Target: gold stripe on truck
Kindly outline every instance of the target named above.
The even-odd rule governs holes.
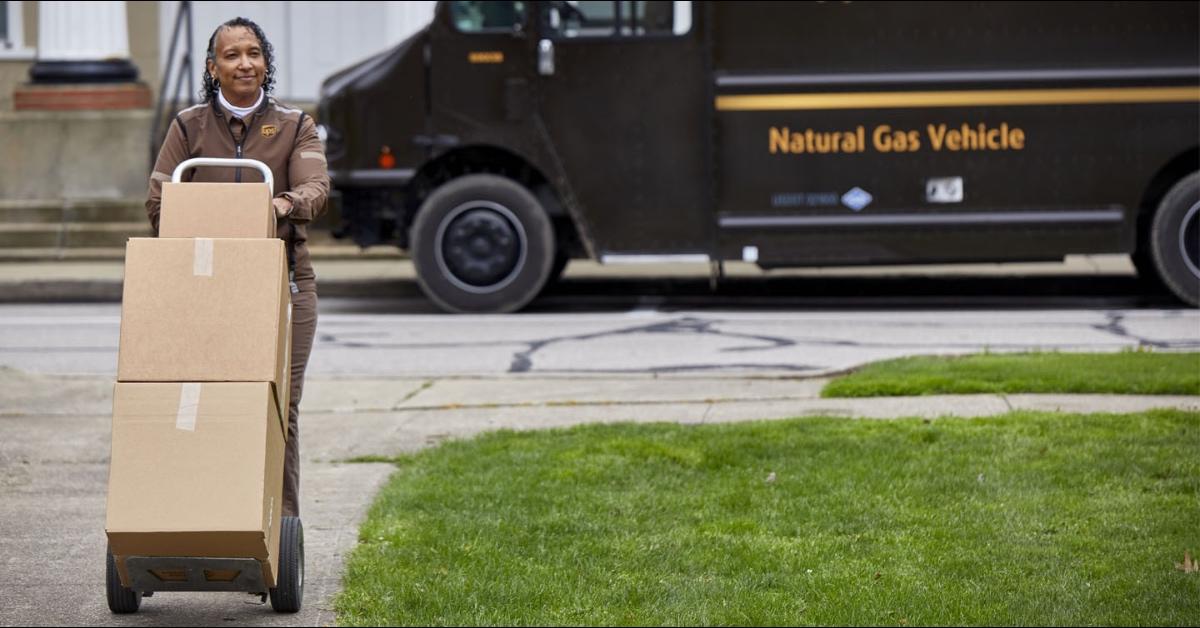
[[[728,95],[716,97],[716,110],[723,111],[816,110],[843,109],[917,108],[980,106],[1014,106],[1192,102],[1200,102],[1200,86],[1183,87],[998,90],[901,92]]]

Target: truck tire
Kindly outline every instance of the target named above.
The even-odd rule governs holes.
[[[452,180],[433,192],[419,208],[411,233],[411,251],[419,285],[427,296],[440,307],[450,312],[513,312],[527,305],[543,288],[551,273],[556,246],[552,222],[537,199],[522,185],[503,177],[487,174],[474,174]]]
[[[135,613],[139,610],[142,594],[122,586],[113,554],[108,549],[106,559],[106,583],[107,601],[111,612],[117,614],[130,614]]]
[[[1184,177],[1168,191],[1159,205],[1152,221],[1149,235],[1151,255],[1160,279],[1180,299],[1193,306],[1200,305],[1200,171]]]

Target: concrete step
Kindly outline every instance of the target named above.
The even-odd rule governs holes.
[[[113,247],[123,249],[126,239],[133,237],[149,237],[153,235],[147,221],[130,222],[82,223],[77,222],[63,223],[0,223],[0,250],[13,249],[31,250],[39,248],[96,248]],[[332,237],[328,232],[310,232],[309,247],[326,246],[347,246]]]
[[[123,248],[129,237],[148,237],[153,235],[148,222],[135,222],[69,223],[10,223],[0,224],[0,248],[33,248],[114,247]]]
[[[152,236],[141,197],[120,199],[70,199],[0,200],[0,259],[13,260],[57,259],[107,259],[122,256],[127,238]],[[327,219],[321,221],[310,227],[309,236],[310,247],[344,247],[351,243],[333,239]],[[78,253],[71,253],[71,249],[85,249]]]
[[[103,247],[97,248],[83,247],[73,248],[47,247],[0,247],[0,262],[34,262],[67,260],[74,261],[92,261],[123,260],[124,254],[124,247]]]
[[[143,198],[67,199],[0,199],[0,261],[19,262],[63,260],[107,260],[123,258],[126,242],[130,237],[149,237],[153,235],[146,217]],[[309,247],[313,256],[328,259],[401,259],[405,257],[396,247],[381,246],[363,250],[347,240],[336,240],[330,232],[335,218],[328,214],[309,227]]]
[[[147,222],[143,199],[130,199],[68,199],[0,200],[0,224],[11,223],[59,223],[82,222]]]
[[[11,262],[74,261],[93,261],[123,260],[125,247],[123,242],[120,246],[90,247],[16,247],[10,248],[0,247],[0,263]],[[310,247],[310,254],[313,259],[322,260],[377,260],[381,261],[407,259],[406,255],[396,247],[384,246],[370,247],[366,249],[353,245],[315,245]]]

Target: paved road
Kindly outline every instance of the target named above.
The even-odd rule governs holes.
[[[1165,350],[1200,350],[1200,310],[1176,308],[1134,309],[888,310],[730,311],[662,311],[650,303],[628,311],[581,313],[534,313],[504,316],[451,316],[435,314],[380,314],[387,301],[326,299],[322,301],[317,340],[310,368],[311,375],[417,376],[525,374],[595,375],[685,373],[817,375],[840,371],[866,362],[903,355],[1032,350],[1109,351],[1141,347]],[[115,375],[120,313],[118,304],[0,305],[0,366],[36,373]]]

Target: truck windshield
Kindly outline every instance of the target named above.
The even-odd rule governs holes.
[[[613,1],[563,0],[548,3],[545,19],[548,30],[553,36],[565,38],[588,37],[609,37],[619,32],[621,36],[679,35],[687,33],[691,25],[690,2],[663,1],[659,0]]]
[[[450,3],[450,10],[453,23],[458,30],[465,33],[490,33],[502,32],[509,33],[519,29],[525,21],[526,2],[482,1],[455,1]]]

